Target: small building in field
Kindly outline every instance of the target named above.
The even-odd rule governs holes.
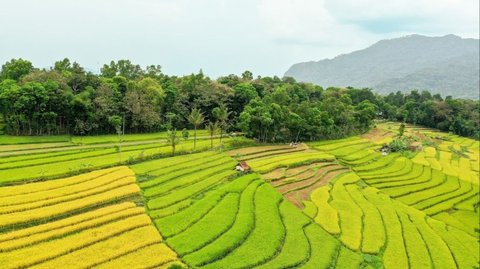
[[[381,148],[380,150],[382,154],[382,156],[384,156],[388,155],[388,154],[390,150],[389,146],[386,144],[384,144]]]
[[[242,172],[249,172],[251,169],[245,161],[242,161],[238,163],[236,167],[236,170]]]
[[[421,142],[416,141],[416,142],[411,143],[409,147],[411,151],[421,151],[423,147]]]

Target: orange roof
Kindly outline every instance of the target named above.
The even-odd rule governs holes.
[[[244,161],[242,161],[238,164],[244,169],[250,169],[250,168],[246,162]]]

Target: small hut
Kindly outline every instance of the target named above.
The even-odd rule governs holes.
[[[422,149],[422,143],[417,141],[412,143],[411,143],[409,147],[411,151],[421,151]]]
[[[236,167],[236,170],[242,172],[249,172],[251,169],[245,161],[242,161],[238,163]]]
[[[384,156],[388,155],[388,154],[390,150],[388,145],[386,144],[384,144],[380,150],[382,154],[382,156]]]

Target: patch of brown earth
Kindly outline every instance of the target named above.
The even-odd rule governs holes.
[[[285,199],[286,199],[291,202],[298,208],[303,209],[303,204],[298,198],[297,200],[296,193],[294,192],[290,193],[289,193],[285,195],[284,194]]]
[[[285,177],[292,177],[300,174],[306,171],[307,170],[312,168],[316,166],[318,164],[314,163],[313,164],[305,165],[292,168],[288,169],[285,174]]]
[[[316,175],[316,170],[312,168],[310,168],[293,177],[286,177],[281,179],[271,183],[275,187],[287,184],[292,184],[288,182],[295,182],[308,179]]]
[[[278,168],[274,170],[269,172],[262,175],[262,178],[269,181],[275,181],[285,177],[286,172],[287,168],[283,167],[282,168]]]
[[[283,185],[278,187],[277,189],[282,193],[288,193],[286,192],[296,191],[296,189],[301,188],[307,187],[311,185],[316,183],[318,181],[322,181],[324,176],[328,175],[328,171],[335,170],[341,168],[340,166],[336,165],[335,166],[331,166],[323,167],[312,173],[310,177],[298,178],[294,181],[288,184]]]
[[[264,179],[273,182],[280,181],[276,184],[278,185],[282,181],[287,178],[289,178],[301,175],[303,173],[307,172],[307,170],[313,169],[316,167],[321,167],[331,165],[333,165],[333,163],[314,163],[306,165],[305,165],[292,168],[285,168],[287,167],[278,168],[272,171],[266,173],[260,176]]]
[[[290,148],[288,149],[276,150],[261,152],[255,154],[251,154],[239,157],[237,158],[240,160],[248,160],[259,159],[265,157],[270,157],[275,155],[279,155],[289,153],[306,151],[302,148]]]
[[[230,151],[227,153],[231,156],[234,157],[238,155],[248,155],[255,154],[260,152],[264,152],[276,150],[281,150],[288,149],[292,148],[287,145],[277,145],[275,146],[260,146],[243,148]]]
[[[305,188],[287,193],[282,193],[280,189],[276,188],[284,197],[295,205],[299,209],[303,210],[303,201],[309,200],[311,192],[318,188],[327,184],[331,180],[339,175],[348,171],[348,169],[339,169],[337,170],[331,170],[326,173],[320,180],[309,186]]]
[[[303,166],[306,167],[310,168],[308,169],[313,169],[317,170],[326,167],[335,166],[338,164],[331,162],[316,162],[318,163],[313,163],[307,166]],[[299,175],[301,173],[293,173],[295,174],[291,174],[291,177]],[[289,175],[289,171],[294,170],[292,169],[291,169],[287,171],[287,175]]]
[[[386,131],[385,129],[377,128],[373,128],[370,132],[363,134],[360,137],[367,139],[373,142],[382,140],[383,139],[387,137],[392,137],[395,135],[394,133],[390,131]]]
[[[277,186],[288,184],[292,182],[304,180],[314,176],[317,170],[328,167],[337,166],[337,164],[333,163],[313,163],[308,165],[296,167],[291,169],[289,169],[285,172],[284,176],[273,181],[272,180],[272,185]]]
[[[310,199],[310,194],[316,189],[322,186],[325,186],[331,180],[341,174],[350,171],[347,169],[338,169],[340,170],[329,171],[321,180],[310,186],[306,188],[300,190],[295,193],[299,194],[296,196],[298,197],[302,200],[306,200]]]
[[[425,141],[439,143],[441,142],[441,140],[433,138],[431,138],[426,135],[425,134],[418,131],[415,132],[411,135],[416,137],[421,141]]]

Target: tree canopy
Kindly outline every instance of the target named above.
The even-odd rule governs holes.
[[[213,80],[201,72],[180,77],[163,74],[160,65],[151,65],[144,68],[127,60],[121,60],[103,65],[100,75],[88,72],[79,64],[66,58],[54,63],[52,68],[36,69],[31,62],[21,59],[13,59],[3,65],[0,74],[0,116],[4,119],[6,133],[15,135],[92,134],[117,133],[119,120],[125,121],[125,133],[146,132],[174,129],[178,130],[202,128],[203,123],[218,126],[221,132],[240,131],[249,137],[266,142],[278,142],[301,141],[341,137],[365,132],[373,126],[375,117],[395,120],[432,127],[466,136],[479,137],[479,101],[446,98],[423,91],[399,92],[385,96],[374,94],[370,89],[338,88],[323,88],[314,84],[296,82],[293,78],[265,77],[254,77],[251,71],[245,71],[239,76],[233,74]]]

